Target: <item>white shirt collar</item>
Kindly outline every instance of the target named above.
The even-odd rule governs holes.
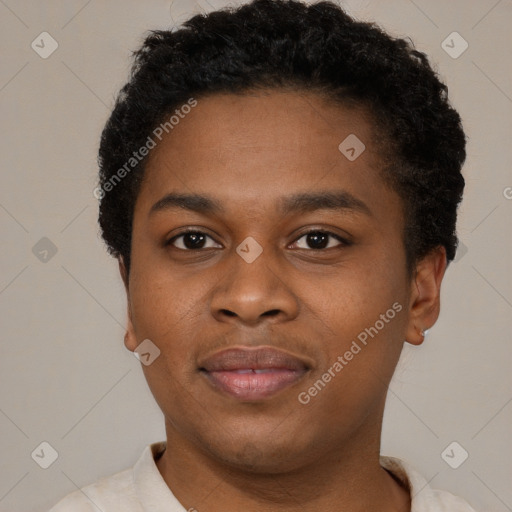
[[[476,512],[464,500],[444,491],[431,489],[426,479],[417,472],[413,467],[401,460],[393,457],[381,456],[380,461],[381,466],[393,474],[411,494],[411,512]],[[186,512],[185,508],[181,505],[171,491],[162,477],[155,462],[155,457],[165,449],[166,442],[158,442],[147,446],[133,469],[133,477],[136,494],[145,510],[149,512]]]

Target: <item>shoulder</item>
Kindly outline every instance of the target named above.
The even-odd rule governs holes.
[[[100,510],[131,512],[138,512],[142,510],[137,499],[133,483],[133,469],[128,469],[111,476],[103,478],[94,483],[73,492],[65,497],[49,510],[49,512],[96,512]]]
[[[431,508],[425,508],[426,511],[451,512],[476,512],[465,500],[446,491],[431,489],[429,499],[425,501],[425,505],[430,505]],[[420,512],[424,509],[419,509]]]
[[[465,500],[446,491],[431,488],[425,478],[420,474],[409,464],[397,458],[381,456],[380,461],[381,466],[389,472],[409,490],[411,497],[411,512],[476,512]]]
[[[77,490],[66,496],[47,512],[96,512],[100,510],[104,512],[143,512],[147,510],[156,510],[154,503],[170,505],[166,510],[182,510],[159,473],[154,458],[165,449],[165,442],[158,442],[147,446],[134,466],[118,473],[101,479],[94,483]]]

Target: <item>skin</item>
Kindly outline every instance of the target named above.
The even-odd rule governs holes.
[[[404,343],[420,344],[423,340],[422,330],[430,328],[438,318],[440,286],[447,265],[444,248],[438,248],[418,263],[412,276],[407,274],[403,236],[404,218],[400,197],[384,183],[379,173],[381,162],[370,117],[362,110],[334,105],[311,92],[265,90],[241,96],[218,94],[198,99],[198,104],[151,152],[134,212],[130,274],[120,257],[120,269],[128,296],[128,325],[124,343],[131,352],[147,337],[162,351],[152,364],[142,367],[151,390],[166,419],[167,449],[156,464],[162,476],[185,509],[216,511],[339,511],[342,503],[344,511],[410,511],[410,496],[379,464],[380,435],[387,388]],[[311,367],[299,382],[262,401],[240,401],[214,389],[199,371],[200,362],[219,349],[234,347],[272,346],[307,360]],[[298,394],[309,389],[365,329],[374,324],[397,301],[403,308],[308,404],[299,403]],[[278,208],[283,197],[298,193],[334,191],[346,191],[369,207],[370,214],[348,208],[282,213]],[[225,211],[205,214],[177,207],[150,214],[151,207],[169,192],[196,193],[218,200]],[[350,133],[365,143],[367,149],[352,163],[337,148]],[[253,237],[264,250],[256,260],[248,264],[235,250],[247,236]],[[319,249],[303,234],[309,230],[334,233],[353,242],[347,245],[330,236]],[[208,235],[198,246],[186,236],[164,244],[189,226]]]

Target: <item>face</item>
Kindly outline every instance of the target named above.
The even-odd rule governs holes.
[[[322,457],[334,456],[378,437],[386,390],[405,340],[420,343],[419,330],[430,327],[437,315],[435,304],[443,269],[442,258],[425,264],[425,279],[418,281],[407,276],[403,235],[404,221],[401,199],[380,179],[380,161],[370,119],[363,111],[333,106],[312,93],[269,91],[242,96],[214,95],[203,99],[152,149],[134,212],[130,274],[127,283],[129,322],[125,345],[132,351],[147,338],[160,350],[160,355],[143,369],[151,390],[165,416],[168,435],[217,460],[253,471],[277,471],[299,467]],[[352,133],[366,146],[362,154],[354,136],[348,146],[338,147]]]

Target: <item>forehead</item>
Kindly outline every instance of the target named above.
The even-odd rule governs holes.
[[[272,90],[237,95],[231,94],[217,94],[197,99],[197,104],[162,136],[149,156],[138,202],[146,209],[167,192],[202,193],[215,196],[222,204],[242,206],[246,209],[266,209],[271,203],[282,204],[280,199],[284,192],[304,192],[331,188],[342,189],[356,197],[363,196],[372,201],[383,193],[384,184],[379,175],[380,157],[376,144],[371,118],[363,108],[348,108],[324,99],[314,93]]]

